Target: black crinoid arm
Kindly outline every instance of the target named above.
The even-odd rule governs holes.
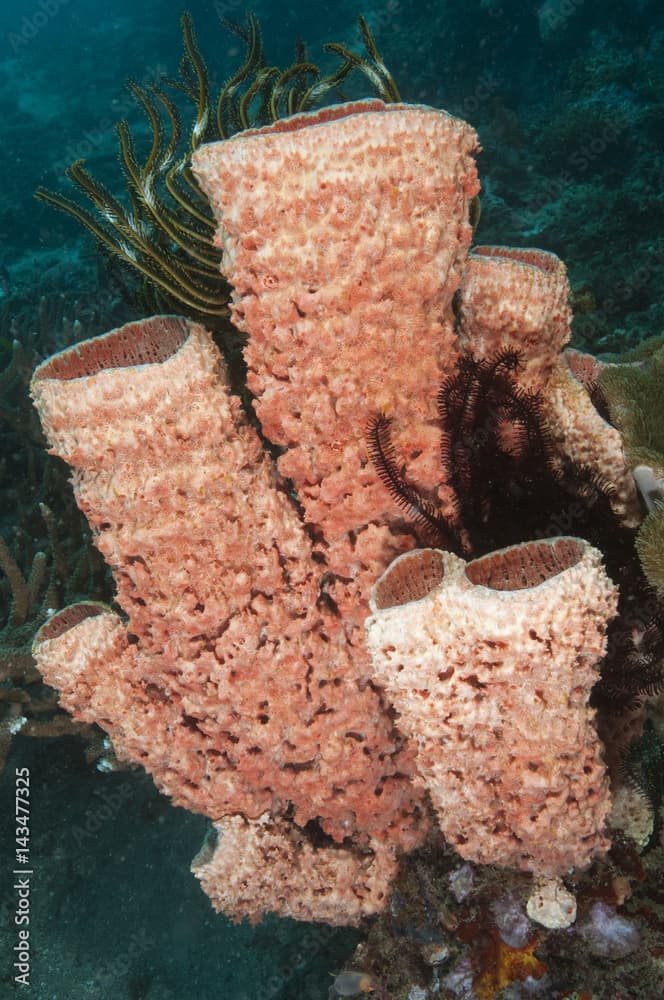
[[[539,395],[522,390],[517,381],[520,360],[517,351],[507,348],[494,357],[483,359],[463,357],[454,373],[444,380],[437,396],[441,429],[441,460],[445,476],[455,495],[462,522],[472,541],[473,550],[478,553],[515,542],[534,534],[541,517],[544,499],[548,503],[557,472],[549,439],[542,417],[542,404]]]
[[[608,528],[613,533],[616,521],[611,509],[612,484],[600,481],[592,472],[556,454],[548,432],[541,394],[524,389],[517,380],[521,362],[518,352],[509,346],[494,356],[482,359],[462,356],[454,373],[444,380],[437,395],[441,434],[441,480],[452,493],[452,521],[408,479],[397,456],[391,437],[391,421],[381,413],[373,417],[367,431],[369,453],[379,475],[397,505],[412,519],[415,528],[427,541],[466,554],[477,555],[534,538],[573,532],[601,546]]]
[[[634,558],[622,565],[620,572],[620,593],[618,615],[607,628],[607,650],[602,666],[600,680],[592,691],[591,702],[597,708],[614,715],[632,710],[647,698],[657,694],[664,689],[664,601],[648,584],[642,574],[638,560]]]
[[[475,557],[520,542],[559,535],[574,535],[585,539],[602,552],[609,575],[619,587],[618,613],[607,629],[607,651],[590,701],[602,715],[614,716],[629,711],[664,688],[664,599],[646,580],[635,546],[636,531],[621,524],[612,507],[614,485],[556,452],[550,439],[541,395],[523,389],[518,383],[519,353],[508,348],[492,358],[462,357],[454,373],[443,381],[438,396],[441,437],[441,482],[454,491],[453,524],[409,480],[391,439],[389,420],[381,414],[372,419],[368,432],[369,453],[382,480],[397,505],[413,520],[415,530],[427,543]],[[650,740],[626,750],[626,764],[660,809],[661,791],[653,780],[651,761],[657,759],[662,746]]]
[[[460,543],[454,527],[449,520],[444,517],[433,502],[424,496],[417,487],[409,483],[401,471],[391,435],[391,420],[381,413],[373,416],[369,421],[367,429],[367,440],[369,454],[381,480],[389,492],[396,505],[403,509],[413,523],[422,541],[457,551]]]

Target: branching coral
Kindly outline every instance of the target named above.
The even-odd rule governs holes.
[[[104,754],[109,761],[115,759],[109,746],[102,747],[99,730],[91,726],[78,726],[59,708],[56,696],[44,686],[34,661],[31,648],[36,631],[54,611],[75,598],[80,589],[91,590],[94,571],[94,561],[85,545],[69,569],[64,547],[58,540],[54,515],[44,503],[39,507],[48,532],[48,547],[33,552],[28,571],[24,572],[4,539],[0,538],[0,590],[10,609],[7,620],[0,630],[0,771],[3,766],[11,744],[11,737],[20,731],[24,736],[57,736],[67,734],[79,736],[87,741],[86,756],[94,761]]]

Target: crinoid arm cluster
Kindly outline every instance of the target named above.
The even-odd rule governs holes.
[[[65,194],[39,187],[37,197],[77,219],[94,237],[102,252],[138,276],[141,300],[150,308],[178,309],[227,332],[229,287],[219,272],[221,253],[214,240],[215,224],[209,205],[191,171],[191,154],[204,143],[227,138],[240,131],[261,126],[313,108],[338,92],[350,75],[361,76],[370,90],[388,102],[400,99],[395,83],[383,62],[365,18],[358,18],[365,53],[358,53],[337,42],[324,47],[339,63],[327,76],[309,58],[305,45],[297,44],[294,63],[284,69],[267,63],[259,20],[250,12],[243,26],[224,19],[224,27],[238,36],[246,48],[244,61],[215,95],[210,80],[210,73],[198,43],[191,15],[186,12],[181,19],[184,47],[179,76],[142,86],[131,80],[126,86],[145,116],[152,138],[145,155],[141,156],[127,119],[117,123],[119,154],[128,196],[122,200],[87,170],[82,159],[67,167],[67,177],[90,204],[89,208]]]

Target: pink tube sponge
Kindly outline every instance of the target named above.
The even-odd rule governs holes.
[[[494,246],[474,247],[466,260],[459,299],[460,347],[475,358],[493,358],[509,344],[521,353],[523,367],[520,373],[520,381],[529,388],[539,389],[545,384],[558,360],[562,348],[570,338],[571,309],[569,305],[569,288],[565,264],[553,254],[537,249]]]
[[[315,554],[297,511],[255,432],[229,389],[224,365],[210,335],[199,326],[174,317],[157,317],[80,344],[45,362],[35,373],[31,390],[52,450],[73,465],[75,493],[117,582],[117,600],[130,619],[126,630],[117,615],[94,604],[68,609],[49,621],[37,636],[34,652],[45,679],[59,689],[62,703],[78,718],[97,722],[108,731],[119,754],[143,765],[175,802],[216,819],[235,813],[255,818],[269,811],[276,817],[290,809],[300,827],[315,819],[333,839],[365,845],[369,837],[409,848],[419,841],[425,827],[411,781],[413,762],[374,690],[361,682],[341,620],[318,601],[326,566]]]
[[[382,911],[389,897],[390,885],[398,870],[395,855],[388,845],[371,841],[372,850],[363,853],[341,850],[337,847],[313,846],[300,829],[266,814],[252,821],[240,816],[227,816],[213,825],[217,840],[210,838],[193,861],[192,870],[211,899],[215,909],[256,923],[267,910],[300,920],[325,922],[334,925],[357,925],[363,917]]]
[[[421,106],[389,105],[373,100],[306,114],[197,149],[191,165],[218,218],[217,242],[223,249],[222,271],[233,287],[232,319],[249,337],[245,352],[249,384],[264,434],[287,451],[279,458],[279,470],[294,482],[308,521],[320,527],[329,543],[393,512],[389,496],[368,459],[365,436],[367,418],[378,410],[387,410],[404,433],[404,451],[418,480],[434,488],[438,479],[437,389],[457,354],[451,302],[472,235],[468,207],[479,187],[474,159],[478,138],[470,126],[442,112]],[[353,576],[357,569],[351,549],[339,553],[339,572]]]
[[[605,649],[605,626],[617,609],[617,591],[603,570],[600,553],[580,539],[563,537],[506,548],[468,563],[449,553],[428,549],[400,556],[374,586],[367,628],[376,681],[383,685],[399,714],[399,726],[418,743],[418,769],[430,793],[445,836],[465,859],[525,869],[543,875],[556,875],[587,864],[594,855],[609,848],[602,831],[610,808],[609,787],[588,695],[598,676],[597,664]]]
[[[611,484],[611,505],[626,526],[635,527],[641,519],[633,475],[624,455],[620,433],[599,415],[584,384],[573,375],[562,349],[570,338],[571,309],[569,305],[569,287],[565,265],[553,254],[538,249],[480,245],[469,254],[464,268],[458,300],[460,348],[476,359],[494,358],[508,347],[517,351],[520,359],[519,382],[526,390],[538,392],[543,400],[542,413],[551,444],[563,463],[569,461],[585,469],[599,481]]]

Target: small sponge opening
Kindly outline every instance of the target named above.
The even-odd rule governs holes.
[[[516,248],[504,246],[496,246],[482,245],[473,248],[470,256],[477,256],[512,260],[516,262],[538,268],[543,271],[553,273],[561,268],[561,261],[556,255],[536,248]]]
[[[435,549],[423,549],[403,554],[395,560],[377,582],[372,593],[372,605],[377,611],[419,600],[440,584],[444,576],[443,552]]]
[[[261,128],[249,129],[239,133],[239,138],[248,138],[258,135],[280,134],[299,131],[312,126],[320,125],[346,118],[352,115],[370,112],[385,112],[403,109],[403,105],[388,105],[376,97],[334,105],[322,108],[315,111],[302,113],[283,118]]]
[[[102,336],[84,341],[55,355],[37,368],[32,382],[47,379],[66,381],[95,375],[105,370],[162,363],[170,358],[183,346],[189,335],[189,329],[186,319],[175,316],[158,316],[145,320],[129,323]]]
[[[111,611],[109,606],[100,602],[87,601],[71,605],[54,614],[37,632],[35,638],[35,645],[57,638],[87,619]]]
[[[586,546],[582,540],[570,537],[560,537],[539,541],[533,541],[509,547],[489,554],[471,562],[466,566],[465,573],[471,583],[501,591],[513,591],[535,587],[575,565],[582,559]]]

